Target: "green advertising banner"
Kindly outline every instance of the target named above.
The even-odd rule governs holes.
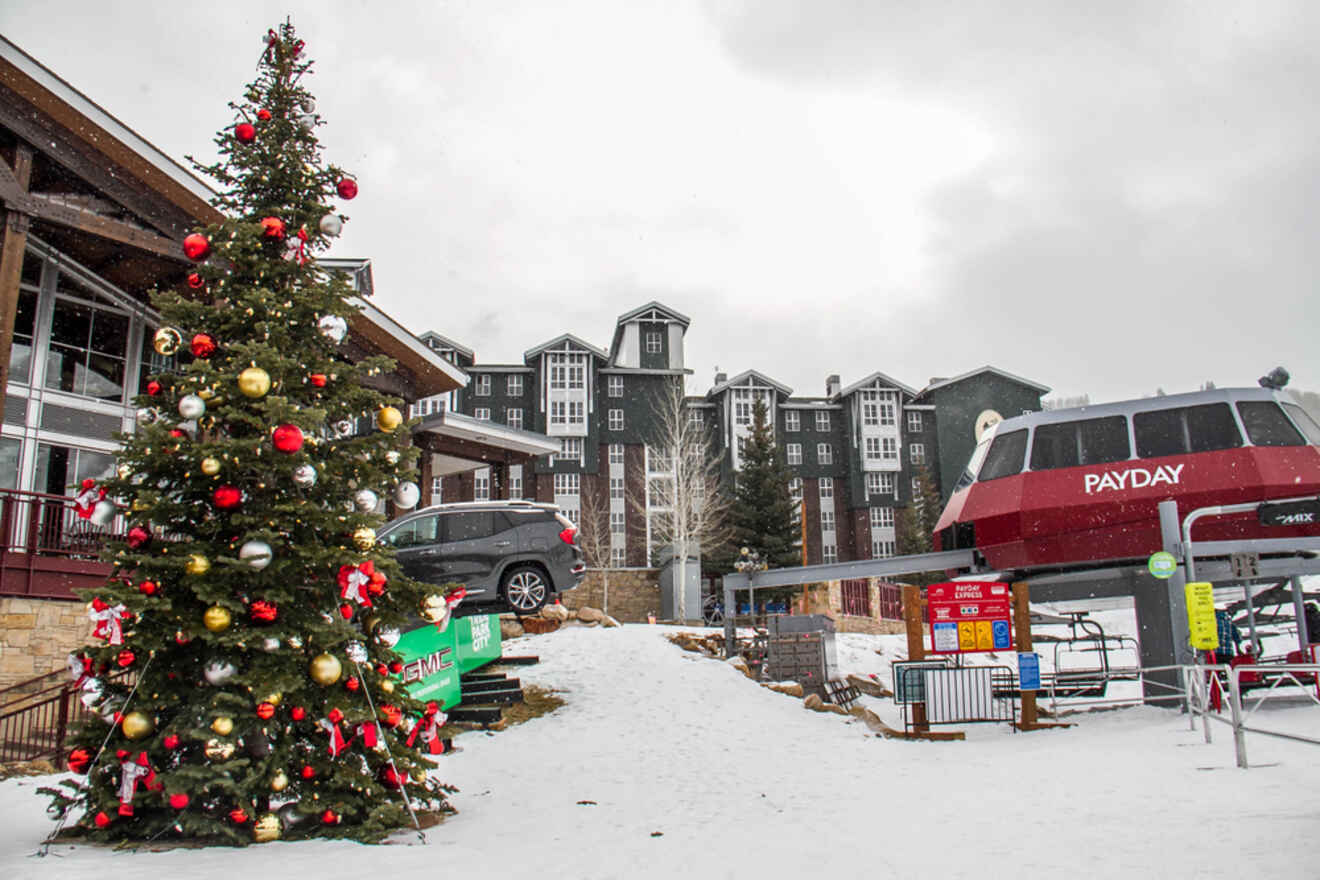
[[[460,676],[498,659],[503,654],[497,615],[473,615],[452,620],[442,633],[435,625],[427,624],[404,633],[394,649],[403,657],[402,682],[414,698],[423,701],[434,700],[448,710],[461,702]]]

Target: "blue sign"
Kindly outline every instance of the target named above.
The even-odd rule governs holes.
[[[1019,678],[1020,690],[1024,691],[1031,690],[1039,690],[1041,686],[1040,675],[1039,655],[1033,652],[1018,654]]]
[[[1010,629],[1008,621],[1002,620],[995,620],[992,624],[993,644],[995,650],[1001,650],[1010,648]]]

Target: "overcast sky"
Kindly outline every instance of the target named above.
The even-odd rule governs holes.
[[[692,318],[686,344],[693,392],[709,389],[716,366],[731,374],[754,367],[805,395],[820,395],[829,372],[849,383],[877,370],[913,387],[989,364],[1092,401],[1249,383],[1278,363],[1289,367],[1295,388],[1320,390],[1320,300],[1313,293],[1320,263],[1320,4],[1312,2],[1060,2],[980,3],[799,0],[380,3],[64,3],[0,3],[0,32],[170,155],[211,157],[213,132],[232,122],[227,106],[253,77],[265,30],[290,13],[312,56],[326,158],[356,173],[362,188],[335,256],[372,258],[379,306],[417,332],[433,329],[475,350],[481,363],[520,362],[523,351],[567,331],[607,348],[617,315],[655,298]]]

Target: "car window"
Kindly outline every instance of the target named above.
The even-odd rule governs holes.
[[[1287,419],[1277,404],[1269,401],[1238,401],[1237,408],[1252,444],[1258,446],[1298,446],[1307,444],[1301,434]]]
[[[1320,445],[1320,425],[1301,407],[1295,404],[1286,404],[1282,405],[1294,422],[1304,433],[1312,445]]]
[[[1134,414],[1133,422],[1138,456],[1142,458],[1153,458],[1179,454],[1235,448],[1242,445],[1242,439],[1227,403],[1218,403],[1189,407],[1164,409]]]
[[[444,514],[444,541],[449,542],[472,540],[488,537],[494,534],[494,515],[492,511],[461,511]]]
[[[986,481],[1011,476],[1021,472],[1025,457],[1027,442],[1027,430],[1021,429],[996,436],[992,443],[985,460],[977,476],[977,481]]]
[[[1123,415],[1038,426],[1032,441],[1031,466],[1032,470],[1044,470],[1088,464],[1108,463],[1128,459],[1129,453],[1126,419]]]
[[[397,548],[404,548],[435,543],[436,537],[437,516],[428,516],[412,520],[390,531],[382,540]]]

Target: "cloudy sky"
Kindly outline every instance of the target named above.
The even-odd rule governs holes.
[[[432,328],[476,350],[481,362],[520,362],[522,351],[566,331],[607,348],[617,315],[655,298],[688,315],[689,390],[706,391],[716,370],[759,369],[805,395],[819,395],[829,372],[849,383],[878,369],[912,387],[990,364],[1095,402],[1217,385],[1249,384],[1277,363],[1289,367],[1298,388],[1320,390],[1320,300],[1312,293],[1320,267],[1320,5],[1312,2],[880,2],[876,0],[555,0],[424,3],[94,3],[0,4],[0,31],[170,155],[211,157],[213,132],[233,121],[226,106],[253,77],[265,30],[290,13],[314,60],[325,157],[357,173],[362,188],[336,256],[372,257],[379,305],[418,332]]]

